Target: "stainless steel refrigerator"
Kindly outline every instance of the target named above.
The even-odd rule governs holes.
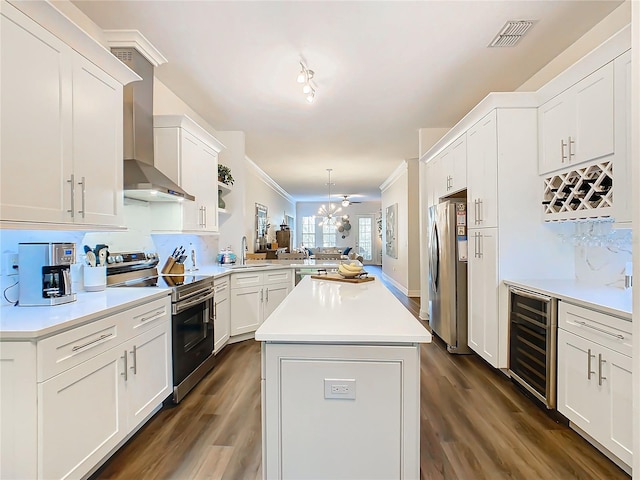
[[[428,217],[429,299],[429,321],[432,331],[446,343],[449,352],[459,354],[473,353],[467,343],[467,248],[466,203],[465,199],[449,199],[429,208]]]

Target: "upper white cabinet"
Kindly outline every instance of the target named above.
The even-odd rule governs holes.
[[[463,134],[448,146],[436,157],[429,162],[428,174],[427,174],[430,184],[429,190],[432,204],[438,203],[441,197],[445,197],[463,190],[467,187],[467,139],[466,134]]]
[[[539,173],[543,174],[593,160],[599,159],[614,153],[614,74],[613,61],[585,78],[569,89],[539,107]]]
[[[97,66],[39,24],[6,2],[2,2],[0,20],[2,50],[1,65],[1,148],[0,183],[1,221],[6,222],[68,224],[111,226],[121,225],[123,156],[122,149],[122,85],[136,79],[136,75],[114,58],[118,64],[117,68],[128,71],[128,78],[123,79],[122,72],[114,76]],[[113,57],[108,51],[102,49],[101,55]],[[31,9],[30,1],[21,6]]]
[[[498,227],[498,192],[497,188],[498,168],[498,149],[497,126],[496,122],[497,114],[495,109],[472,127],[467,133],[467,142],[468,174],[469,178],[467,192],[468,205],[467,222],[469,228],[476,227]]]
[[[154,213],[153,227],[157,230],[200,232],[218,232],[218,189],[217,174],[218,154],[224,146],[187,116],[154,116],[154,156],[155,166],[183,188],[188,193],[196,197],[194,201],[186,200],[177,204],[156,204],[152,206]]]

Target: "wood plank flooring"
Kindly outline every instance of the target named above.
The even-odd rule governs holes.
[[[501,373],[493,369],[475,355],[454,356],[447,353],[442,342],[437,340],[421,348],[421,479],[450,479],[472,480],[489,479],[607,479],[629,479],[627,475],[569,428],[554,421],[528,399]],[[261,477],[260,347],[258,342],[247,341],[225,347],[214,370],[177,406],[166,406],[94,475],[93,479],[198,479],[255,480]],[[405,297],[391,285],[386,285],[417,318],[420,300]],[[380,278],[379,270],[367,267],[370,272]]]

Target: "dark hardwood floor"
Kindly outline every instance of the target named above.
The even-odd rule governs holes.
[[[493,369],[475,355],[456,356],[448,354],[441,341],[435,339],[433,343],[421,346],[421,479],[536,479],[629,479],[627,475],[569,428],[556,422],[515,387],[504,374]],[[249,480],[260,479],[261,472],[260,345],[252,340],[225,347],[213,371],[177,406],[166,406],[94,475],[93,479],[202,479]],[[418,318],[419,299],[408,298],[385,282],[394,295]],[[367,267],[370,273],[381,279],[380,269]]]

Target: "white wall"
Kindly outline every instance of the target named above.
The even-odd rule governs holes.
[[[631,22],[631,2],[627,0],[626,1],[560,54],[519,87],[516,91],[535,91],[572,65]]]
[[[247,236],[249,252],[254,252],[257,235],[255,228],[255,204],[258,203],[267,207],[268,211],[268,221],[271,226],[268,232],[269,237],[268,242],[275,241],[275,234],[283,220],[285,214],[291,216],[295,217],[296,214],[295,203],[292,197],[280,187],[263,171],[252,161],[247,156],[246,161],[247,170],[245,194],[246,213],[245,211],[245,235]]]
[[[340,215],[348,214],[352,228],[348,236],[342,237],[341,232],[336,232],[336,246],[343,249],[347,247],[351,247],[357,251],[355,243],[356,239],[357,215],[374,215],[374,232],[373,259],[372,264],[381,264],[381,237],[378,233],[377,220],[380,216],[381,202],[364,202],[353,204],[341,210]],[[301,246],[302,241],[302,218],[305,216],[315,216],[323,202],[297,202],[296,207],[295,247]],[[307,247],[322,246],[322,231],[321,227],[316,227],[316,245],[304,245]]]
[[[234,182],[232,186],[232,191],[224,196],[225,208],[230,214],[219,214],[219,244],[222,249],[230,245],[235,253],[241,252],[241,239],[244,234],[249,238],[251,224],[244,224],[248,209],[254,211],[245,203],[245,194],[247,186],[247,169],[245,157],[245,133],[240,131],[229,132],[219,131],[217,137],[226,147],[219,155],[219,163],[230,167]]]
[[[420,273],[419,234],[419,230],[418,159],[412,159],[403,162],[381,186],[382,195],[383,241],[382,269],[385,276],[406,295],[414,297],[420,296]],[[397,253],[397,259],[386,255],[386,241],[384,237],[386,230],[386,208],[397,203],[397,231],[396,235]]]
[[[447,127],[448,128],[420,128],[418,132],[419,152],[419,157],[421,157],[440,139],[451,129]]]

